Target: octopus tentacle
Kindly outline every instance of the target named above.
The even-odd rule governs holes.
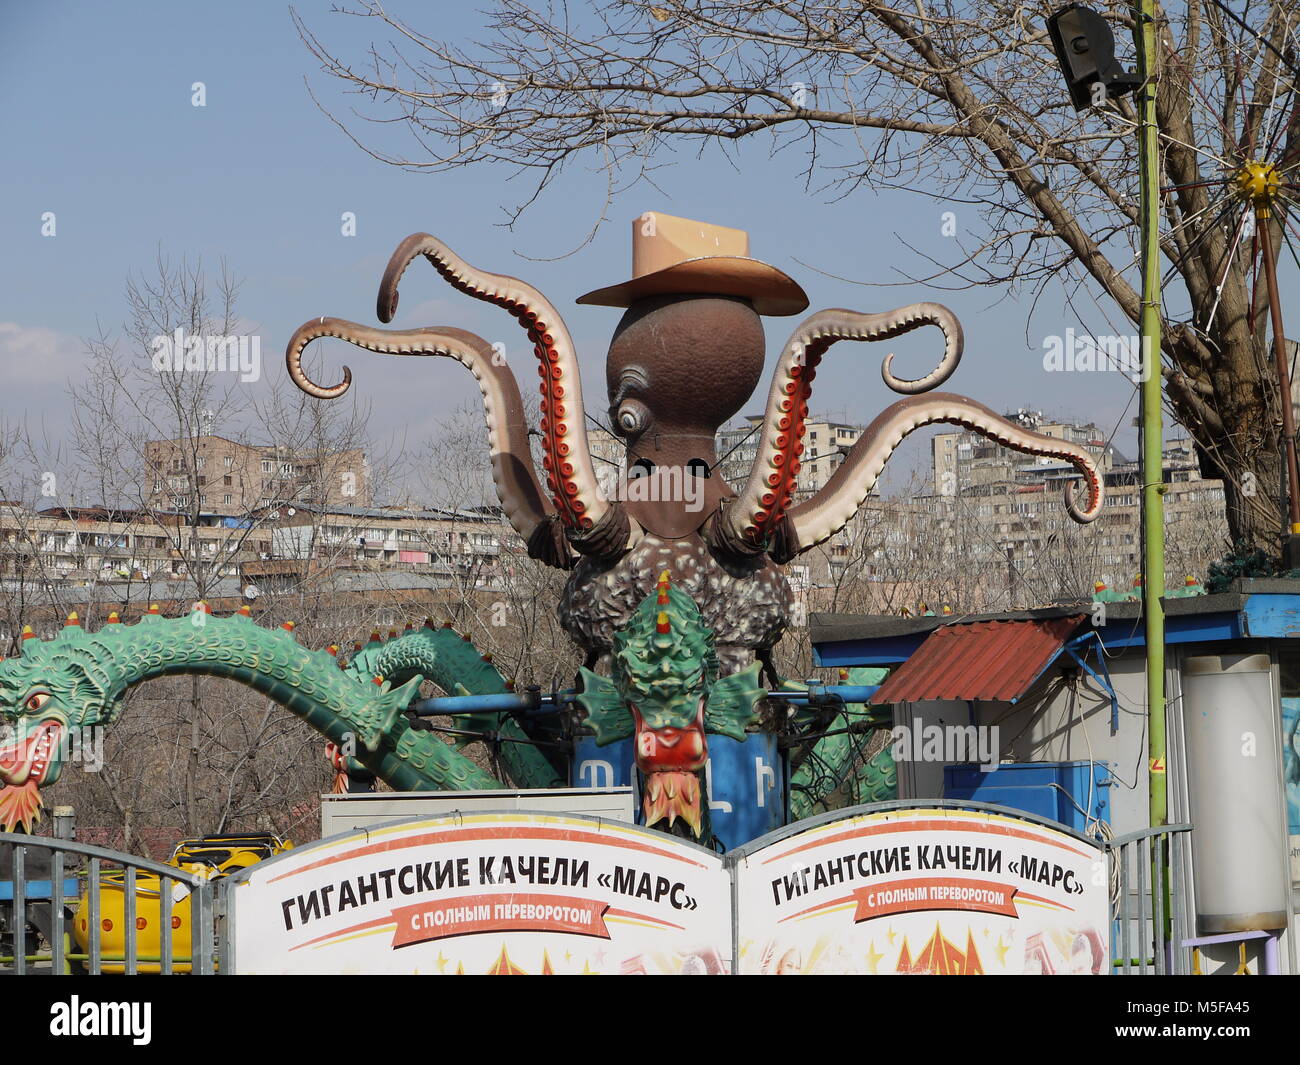
[[[953,312],[936,303],[921,302],[881,313],[862,313],[838,308],[818,311],[801,322],[785,345],[773,376],[761,441],[753,468],[738,500],[723,512],[719,528],[721,541],[756,553],[779,526],[780,515],[789,507],[797,482],[812,380],[824,354],[838,339],[876,340],[892,338],[927,324],[937,325],[945,334],[945,353],[933,371],[916,380],[902,380],[890,372],[894,355],[888,354],[882,366],[882,377],[893,390],[910,394],[926,391],[944,382],[959,365],[964,343],[961,326]]]
[[[318,386],[307,377],[301,366],[302,351],[315,339],[332,336],[373,352],[396,355],[441,356],[453,358],[470,370],[480,387],[488,432],[492,475],[506,518],[520,535],[529,540],[549,518],[552,510],[544,498],[532,464],[527,425],[518,385],[509,367],[502,365],[488,342],[477,335],[454,328],[402,330],[382,330],[341,319],[325,317],[304,323],[292,336],[285,356],[290,377],[304,392],[327,399],[343,394],[351,384],[348,373],[341,384],[331,387]],[[564,559],[546,559],[564,569]]]
[[[846,333],[844,338],[872,340],[889,339],[928,324],[937,326],[945,336],[945,351],[937,366],[930,372],[917,379],[905,379],[895,376],[891,371],[895,354],[889,353],[883,362],[881,372],[886,385],[896,392],[911,395],[931,390],[944,383],[956,369],[960,361],[964,345],[964,334],[957,316],[943,305],[931,302],[918,302],[885,313],[853,316],[872,331],[867,336]]]
[[[871,423],[827,484],[815,496],[790,510],[789,520],[794,540],[783,553],[790,557],[817,545],[845,526],[869,495],[891,454],[907,435],[924,426],[939,423],[955,424],[976,432],[1005,447],[1028,454],[1046,456],[1069,462],[1082,476],[1088,490],[1087,506],[1075,504],[1072,481],[1065,488],[1065,504],[1070,517],[1080,523],[1091,522],[1100,514],[1104,498],[1103,479],[1090,452],[1079,445],[1025,430],[971,399],[948,393],[936,393],[921,397],[910,397],[890,405]]]
[[[566,530],[579,539],[599,525],[608,526],[610,505],[600,490],[590,457],[576,351],[566,325],[557,310],[537,289],[513,277],[481,271],[467,263],[438,238],[419,232],[404,239],[391,257],[381,282],[377,300],[377,314],[382,321],[390,321],[398,305],[398,284],[408,265],[422,254],[450,284],[473,297],[503,307],[519,320],[533,343],[541,379],[541,430],[547,487]]]
[[[326,324],[342,321],[321,316],[317,321],[307,323],[300,327],[291,338],[286,349],[286,366],[291,380],[305,393],[319,399],[332,399],[343,395],[350,387],[352,379],[350,368],[345,364],[342,369],[343,377],[339,384],[332,386],[318,385],[309,378],[302,366],[302,354],[307,345],[313,340],[326,335],[349,339],[336,332],[330,332],[325,328]]]

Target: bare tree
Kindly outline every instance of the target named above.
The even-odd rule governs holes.
[[[580,660],[576,647],[560,626],[556,609],[567,575],[527,557],[522,543],[501,512],[491,480],[486,431],[481,410],[468,406],[443,421],[437,434],[426,442],[419,464],[421,494],[448,512],[448,521],[439,524],[426,546],[449,562],[451,591],[456,600],[451,620],[482,649],[491,653],[504,675],[544,686],[571,686]]]
[[[104,331],[88,343],[88,375],[72,385],[73,437],[65,473],[79,495],[125,515],[128,532],[162,532],[175,569],[143,574],[128,561],[123,578],[112,572],[112,588],[100,588],[103,562],[87,567],[92,577],[77,587],[47,579],[47,598],[107,599],[126,604],[162,599],[192,603],[240,594],[239,556],[268,536],[273,514],[288,504],[348,495],[347,473],[335,469],[330,456],[365,449],[366,412],[348,404],[326,404],[285,386],[260,380],[260,361],[237,362],[230,356],[249,332],[236,311],[239,284],[223,263],[214,277],[197,262],[173,262],[161,253],[151,271],[127,279],[128,318],[118,337]],[[100,773],[72,779],[69,790],[132,832],[136,824],[177,825],[188,834],[256,823],[269,828],[320,788],[326,776],[318,733],[238,683],[196,676],[159,680],[127,693],[123,714],[106,738],[107,757]],[[286,586],[258,599],[264,625],[295,621],[300,638],[323,645],[374,627],[373,616],[339,607],[328,579],[317,573],[306,587]],[[218,503],[221,470],[204,469],[209,438],[218,429],[235,444],[273,444],[311,470],[311,476],[261,480],[246,487],[247,513],[230,515]],[[251,438],[252,426],[275,435],[271,441]]]
[[[402,125],[418,147],[414,155],[362,136],[355,122],[335,121],[372,155],[396,166],[431,172],[496,163],[533,179],[516,215],[573,163],[594,162],[608,171],[610,195],[643,179],[674,147],[711,145],[728,154],[742,140],[759,138],[775,152],[802,152],[805,186],[837,197],[864,189],[903,188],[982,219],[963,251],[919,281],[1022,287],[1038,296],[1055,281],[1082,318],[1081,300],[1117,310],[1131,331],[1139,320],[1135,114],[1128,98],[1109,99],[1080,117],[1070,107],[1044,24],[1056,0],[942,0],[938,3],[822,0],[794,5],[773,0],[598,0],[588,12],[499,0],[485,41],[463,48],[422,33],[372,2],[346,13],[369,17],[384,38],[371,44],[362,63],[341,58],[298,19],[300,35],[323,71],[375,105],[359,118]],[[1273,550],[1280,527],[1281,407],[1266,340],[1268,301],[1264,285],[1251,286],[1253,210],[1236,196],[1231,180],[1251,158],[1273,162],[1286,186],[1268,224],[1275,257],[1294,224],[1289,203],[1300,155],[1296,5],[1290,0],[1246,0],[1235,14],[1214,0],[1158,8],[1161,184],[1170,188],[1161,245],[1170,276],[1161,366],[1172,412],[1196,437],[1206,475],[1225,479],[1228,521],[1233,537]],[[1122,51],[1133,17],[1127,3],[1105,0]]]

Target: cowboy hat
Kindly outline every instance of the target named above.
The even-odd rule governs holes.
[[[789,316],[805,311],[810,301],[800,286],[784,272],[749,256],[748,232],[648,211],[633,221],[633,278],[625,282],[593,291],[576,299],[578,304],[627,308],[634,301],[655,295],[674,294],[727,295],[743,297],[751,301],[757,314],[772,316]]]

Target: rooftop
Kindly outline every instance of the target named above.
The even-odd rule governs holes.
[[[962,615],[905,617],[891,615],[809,614],[809,631],[817,666],[893,665],[908,659],[930,633],[942,626],[1013,620],[1043,620],[1087,614],[1106,649],[1141,648],[1145,643],[1142,604],[1138,600],[1103,603],[1104,610],[1095,614],[1092,599],[1081,599],[1036,609]],[[1240,579],[1226,592],[1210,595],[1162,598],[1168,644],[1208,643],[1221,640],[1300,638],[1300,581],[1282,578]]]

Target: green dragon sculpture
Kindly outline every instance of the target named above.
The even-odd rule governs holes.
[[[426,678],[452,694],[486,694],[508,690],[499,670],[450,627],[411,629],[384,642],[376,635],[347,662],[337,656],[337,648],[315,652],[302,647],[292,634],[292,622],[272,631],[255,625],[246,606],[228,619],[213,615],[200,603],[189,617],[163,618],[155,605],[136,625],[124,625],[115,612],[97,633],[86,633],[74,613],[56,638],[42,642],[26,627],[20,656],[0,663],[0,830],[30,829],[42,809],[41,789],[58,780],[74,730],[110,725],[121,712],[121,697],[132,685],[164,675],[201,674],[229,678],[254,688],[313,726],[373,774],[398,790],[462,790],[502,788],[504,784],[436,736],[414,727],[404,713]],[[563,784],[563,779],[535,746],[502,743],[501,760],[517,787],[545,787]],[[518,725],[508,721],[499,728],[506,739],[523,737]]]
[[[635,735],[635,758],[644,778],[642,803],[647,827],[665,822],[672,833],[679,817],[697,838],[707,838],[699,777],[707,759],[707,732],[712,732],[743,740],[746,726],[756,721],[755,706],[765,693],[759,685],[760,663],[754,662],[742,671],[720,678],[713,630],[706,625],[694,599],[672,585],[666,569],[658,580],[656,592],[643,599],[626,624],[613,635],[612,675],[607,678],[582,668],[583,692],[578,699],[600,746]]]
[[[166,675],[201,674],[232,679],[252,687],[313,726],[357,765],[398,790],[484,790],[506,786],[450,744],[414,725],[405,712],[427,679],[452,695],[487,695],[510,690],[498,669],[450,626],[413,628],[384,640],[376,633],[346,661],[336,647],[312,652],[296,641],[292,623],[270,630],[253,623],[248,606],[223,619],[200,603],[188,617],[164,619],[155,605],[136,625],[124,625],[115,612],[97,633],[87,633],[74,613],[56,638],[43,642],[25,628],[21,655],[0,663],[0,830],[31,829],[42,808],[41,790],[58,780],[76,731],[111,725],[121,713],[122,695],[135,684]],[[722,678],[713,633],[692,596],[672,586],[667,570],[614,638],[609,678],[582,668],[583,692],[576,698],[599,745],[635,736],[635,758],[644,778],[643,803],[646,825],[707,840],[707,803],[700,801],[709,732],[741,740],[757,718],[755,707],[763,697],[758,662]],[[493,731],[500,740],[500,761],[514,787],[563,787],[565,778],[511,718],[473,717],[467,732]],[[855,745],[837,733],[817,743],[815,764],[855,778],[855,798],[892,798],[894,779],[888,750],[854,768]],[[806,768],[793,778],[797,816],[812,811]]]
[[[897,799],[897,768],[892,755],[892,744],[886,744],[872,754],[865,753],[876,745],[864,740],[864,734],[853,731],[851,726],[869,713],[865,704],[849,704],[835,716],[792,775],[790,803],[791,819],[797,821],[845,805]],[[840,672],[842,681],[852,685],[879,685],[890,671],[879,667],[854,667]],[[782,687],[793,687],[789,681]]]

